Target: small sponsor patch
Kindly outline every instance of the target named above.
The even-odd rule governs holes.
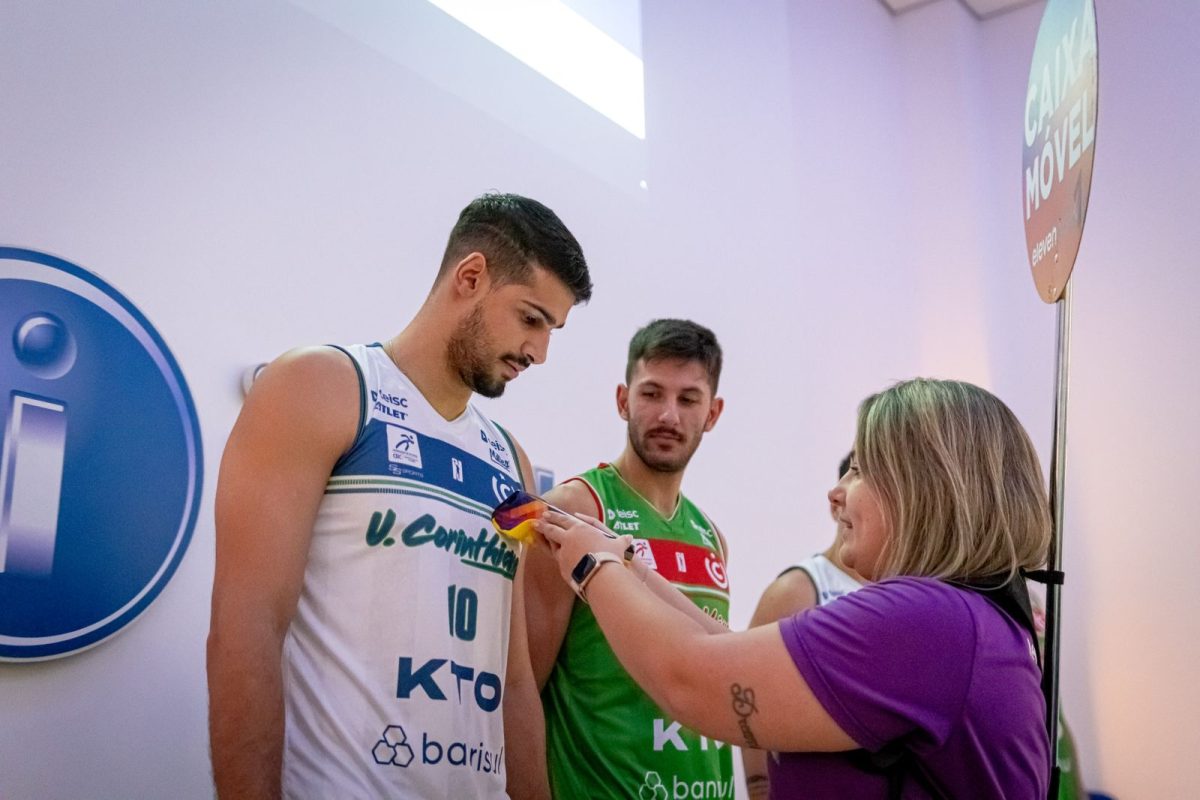
[[[417,433],[404,427],[388,424],[386,428],[388,444],[388,458],[390,462],[418,468],[423,467],[419,441]]]

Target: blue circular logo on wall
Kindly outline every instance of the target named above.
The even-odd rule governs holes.
[[[181,371],[159,334],[130,301],[92,273],[55,257],[29,250],[0,248],[0,660],[38,660],[64,656],[91,647],[112,636],[145,610],[173,575],[190,541],[198,510],[203,475],[198,417]]]

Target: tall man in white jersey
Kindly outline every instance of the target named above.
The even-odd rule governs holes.
[[[625,383],[616,388],[616,407],[629,428],[623,452],[610,464],[602,464],[550,490],[546,499],[563,510],[598,517],[619,533],[631,534],[637,555],[630,565],[652,589],[710,629],[724,632],[729,600],[725,541],[710,519],[680,491],[685,470],[703,435],[714,427],[723,409],[723,400],[716,395],[723,356],[712,331],[688,320],[661,319],[644,326],[630,341]],[[587,606],[564,584],[545,544],[530,551],[527,562],[526,599],[531,655],[545,710],[547,758],[552,792],[556,798],[733,797],[731,749],[682,727],[654,704],[618,662]]]
[[[472,392],[495,398],[524,368],[545,361],[551,330],[562,327],[572,306],[590,298],[591,283],[580,245],[551,210],[527,197],[493,194],[478,198],[465,208],[452,232],[435,282],[421,309],[402,332],[381,344],[297,349],[271,363],[254,384],[227,444],[218,480],[216,569],[208,653],[211,746],[217,791],[222,798],[496,798],[545,796],[541,717],[528,656],[520,585],[524,572],[519,545],[492,532],[488,519],[491,506],[531,475],[527,458],[508,434],[469,403]]]

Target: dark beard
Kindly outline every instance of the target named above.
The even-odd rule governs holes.
[[[675,458],[671,459],[651,454],[643,445],[642,438],[631,424],[628,431],[629,441],[635,453],[639,458],[650,470],[661,473],[675,473],[682,472],[686,467],[699,444],[699,438],[690,449],[680,452]]]
[[[494,375],[489,369],[489,360],[484,350],[486,334],[481,307],[477,306],[460,324],[449,339],[447,350],[447,358],[450,368],[458,374],[463,383],[476,393],[486,398],[496,398],[502,395],[506,387],[506,381]]]

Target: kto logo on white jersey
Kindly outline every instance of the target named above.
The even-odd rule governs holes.
[[[390,462],[401,464],[420,469],[423,465],[417,432],[399,426],[388,424],[386,428],[388,445],[388,457]]]

